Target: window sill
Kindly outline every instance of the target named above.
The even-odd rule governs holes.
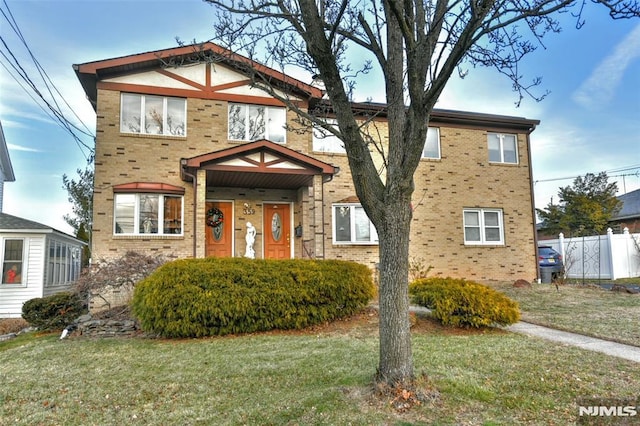
[[[146,139],[152,139],[175,140],[183,140],[187,139],[187,135],[181,136],[171,135],[149,134],[142,134],[134,133],[120,132],[120,137],[126,137]]]
[[[521,164],[517,163],[513,163],[499,162],[495,162],[489,161],[489,165],[496,166],[509,166],[511,167],[518,166]]]
[[[125,234],[113,234],[113,239],[126,240],[150,240],[148,239],[157,240],[179,240],[184,239],[184,234],[160,234],[162,235],[154,234],[137,234],[133,235]]]
[[[333,246],[347,247],[350,246],[358,247],[365,246],[373,246],[378,247],[380,243],[376,242],[333,242]]]

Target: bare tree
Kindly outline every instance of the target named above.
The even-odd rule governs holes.
[[[539,78],[525,84],[518,68],[521,59],[533,51],[547,33],[561,31],[553,15],[572,10],[578,26],[582,25],[581,14],[587,3],[570,0],[531,0],[513,1],[491,0],[274,0],[204,0],[216,6],[215,40],[233,52],[238,52],[265,65],[284,71],[296,68],[320,77],[325,85],[329,101],[324,107],[335,116],[337,124],[327,124],[320,109],[305,109],[272,86],[272,80],[257,67],[250,69],[255,85],[283,102],[304,120],[312,123],[337,136],[344,142],[357,196],[379,234],[380,278],[380,355],[377,381],[391,384],[410,385],[414,376],[410,337],[408,284],[410,223],[412,218],[411,199],[414,188],[413,178],[426,138],[430,114],[448,80],[462,65],[494,67],[511,80],[519,100],[528,95],[537,98],[531,89],[540,83]],[[388,123],[388,146],[381,147],[367,131],[361,113],[350,100],[358,76],[371,70],[375,65],[382,71],[386,97],[384,110]],[[637,0],[591,0],[605,7],[613,18],[627,18],[640,16]],[[366,51],[371,59],[359,65],[349,63],[347,52]],[[383,154],[385,171],[381,175],[371,153]]]

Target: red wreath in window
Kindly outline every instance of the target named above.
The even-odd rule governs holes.
[[[206,224],[211,227],[215,228],[219,226],[223,223],[223,215],[222,211],[217,208],[210,208],[207,213]]]

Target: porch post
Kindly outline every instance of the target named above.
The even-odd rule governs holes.
[[[204,230],[205,218],[206,194],[207,190],[206,185],[206,170],[198,169],[196,176],[197,183],[196,188],[196,192],[194,195],[195,222],[194,226],[195,254],[197,258],[205,258],[205,248],[206,238]]]
[[[325,259],[325,244],[324,215],[323,182],[323,175],[315,175],[313,179],[313,193],[309,204],[310,206],[310,233],[313,237],[313,248],[316,259]]]

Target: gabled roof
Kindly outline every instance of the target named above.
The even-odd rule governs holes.
[[[640,218],[640,189],[632,191],[617,197],[623,204],[621,209],[611,220],[621,220],[633,218]]]
[[[115,76],[154,69],[177,67],[184,64],[191,64],[200,62],[223,63],[248,75],[250,68],[269,79],[271,85],[308,97],[321,97],[322,93],[320,89],[265,66],[241,55],[232,52],[212,42],[202,43],[176,47],[80,64],[74,64],[73,68],[84,89],[85,93],[95,109],[97,97],[97,83],[102,79]]]
[[[18,233],[41,234],[56,234],[75,241],[81,244],[86,244],[86,243],[70,235],[43,224],[37,222],[0,212],[0,233]]]
[[[214,187],[248,187],[271,188],[286,188],[293,189],[309,185],[314,175],[320,175],[328,179],[338,172],[338,168],[309,156],[293,150],[285,146],[264,139],[239,145],[186,159],[181,160],[183,180],[190,182],[198,169],[204,169],[210,171],[207,175],[207,185]]]
[[[2,127],[1,122],[0,123],[0,169],[4,176],[4,181],[8,181],[10,182],[15,181],[15,177],[11,162],[9,155],[8,149]]]

